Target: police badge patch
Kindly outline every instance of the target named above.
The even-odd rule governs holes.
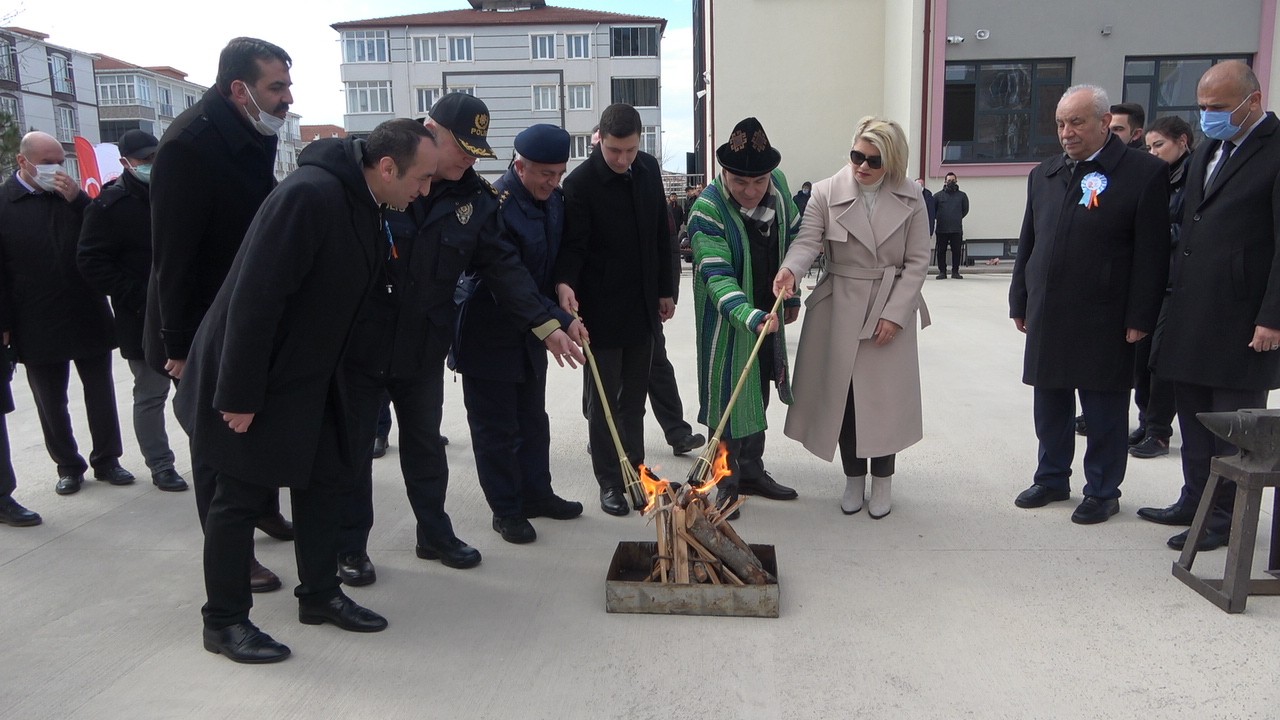
[[[455,211],[459,223],[463,225],[467,224],[471,218],[473,213],[473,204],[469,202],[457,207]]]

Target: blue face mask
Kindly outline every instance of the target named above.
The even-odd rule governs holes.
[[[151,163],[137,165],[131,168],[130,169],[136,178],[142,182],[149,184],[151,175],[152,165]]]
[[[1203,133],[1209,138],[1226,141],[1234,137],[1241,131],[1241,126],[1233,123],[1231,118],[1234,113],[1244,106],[1248,100],[1247,96],[1236,108],[1230,111],[1215,111],[1205,110],[1201,112],[1200,123]]]

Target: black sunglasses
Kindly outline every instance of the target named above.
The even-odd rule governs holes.
[[[883,168],[883,159],[881,155],[869,156],[853,149],[850,153],[851,160],[855,166],[860,166],[865,162],[870,169],[877,170]]]

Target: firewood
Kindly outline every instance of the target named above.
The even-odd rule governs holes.
[[[698,583],[708,583],[715,573],[709,571],[703,562],[699,561],[694,561],[691,568],[693,579]]]
[[[749,545],[742,540],[730,523],[726,520],[713,525],[733,543],[743,550],[754,554]]]
[[[690,582],[689,568],[688,545],[684,542],[680,541],[677,534],[674,544],[674,550],[673,565],[674,575],[673,582],[680,584],[686,584]],[[675,528],[681,528],[686,522],[686,510],[676,506],[672,514],[672,523]]]
[[[698,512],[692,515],[693,521],[689,528],[690,534],[727,566],[745,580],[748,584],[761,585],[776,582],[775,578],[763,568],[758,558],[752,553],[744,551],[713,526]]]

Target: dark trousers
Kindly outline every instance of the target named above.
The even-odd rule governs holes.
[[[16,475],[11,462],[11,451],[7,428],[7,424],[4,413],[0,413],[0,498],[10,497],[17,487]]]
[[[391,403],[389,395],[384,394],[383,400],[378,413],[376,429],[376,437],[387,438],[391,429],[393,420],[391,408]]]
[[[936,233],[935,257],[939,275],[946,275],[946,253],[949,246],[952,256],[952,274],[959,274],[962,260],[963,248],[963,233],[956,232],[954,233]]]
[[[1139,428],[1145,430],[1145,434],[1168,442],[1172,434],[1172,424],[1176,413],[1174,383],[1160,379],[1151,372],[1149,365],[1154,340],[1162,334],[1165,317],[1165,312],[1162,306],[1155,332],[1145,337],[1135,344],[1135,366],[1134,401],[1139,411]]]
[[[651,367],[653,339],[649,339],[639,344],[625,347],[592,348],[602,382],[624,450],[632,464],[637,465],[644,462],[645,454],[643,421]],[[600,488],[623,488],[623,479],[619,460],[593,380],[589,376],[587,390],[589,440],[593,470]],[[589,366],[586,375],[592,374]]]
[[[1241,409],[1266,407],[1268,391],[1240,390],[1210,387],[1185,383],[1175,383],[1175,390],[1177,410],[1181,435],[1181,458],[1184,482],[1177,504],[1189,508],[1197,508],[1207,485],[1212,457],[1235,455],[1238,450],[1235,446],[1211,433],[1196,417],[1197,412],[1233,412]],[[1220,532],[1228,532],[1231,522],[1235,493],[1235,483],[1222,483],[1209,522],[1210,529]]]
[[[728,453],[728,459],[731,475],[720,482],[730,491],[737,491],[741,479],[753,480],[765,478],[767,472],[763,460],[766,443],[766,431],[762,431],[739,438],[724,438]],[[763,407],[766,411],[769,405],[774,376],[773,349],[776,335],[768,335],[762,344],[756,360],[760,365],[760,389]],[[734,383],[738,378],[735,373]]]
[[[278,489],[244,482],[220,473],[215,480],[216,488],[205,526],[204,567],[207,601],[202,610],[206,629],[216,629],[246,621],[253,603],[249,575],[253,558],[253,533],[258,517],[265,513],[278,498]],[[340,593],[336,562],[336,543],[341,501],[346,487],[320,483],[314,478],[309,488],[291,490],[295,535],[295,553],[300,584],[295,588],[295,595],[301,603],[321,603]]]
[[[91,466],[96,469],[116,466],[123,451],[120,428],[116,410],[111,353],[100,355],[68,361],[45,364],[26,364],[26,374],[37,408],[47,450],[56,464],[60,477],[83,473]],[[81,381],[92,444],[92,449],[88,464],[78,451],[68,407],[68,391],[70,367],[73,361]]]
[[[444,506],[448,483],[447,458],[440,434],[444,393],[443,382],[444,362],[447,346],[440,348],[431,342],[433,357],[426,363],[427,368],[419,378],[395,380],[348,369],[349,398],[355,422],[353,447],[365,454],[355,462],[359,470],[355,485],[344,500],[338,549],[342,553],[364,553],[374,520],[372,477],[372,448],[378,410],[384,396],[389,394],[398,423],[399,458],[407,495],[416,518],[418,543],[440,542],[454,537],[453,527]]]
[[[474,378],[464,374],[462,384],[478,478],[493,515],[499,518],[523,517],[524,503],[548,499],[552,494],[549,460],[550,434],[549,418],[545,410],[545,377],[529,377],[523,382],[508,382]]]
[[[1087,431],[1083,465],[1086,482],[1083,495],[1104,499],[1118,498],[1127,465],[1127,426],[1129,395],[1127,391],[1096,391],[1036,387],[1034,391],[1034,419],[1036,434],[1039,441],[1038,464],[1034,477],[1035,484],[1058,490],[1069,490],[1071,469],[1075,451],[1075,396],[1078,392]]]
[[[679,442],[692,433],[692,426],[683,418],[684,411],[673,366],[667,357],[665,337],[661,327],[654,337],[648,392],[649,403],[655,418],[662,429],[667,443],[672,444]]]
[[[866,476],[868,468],[868,458],[858,457],[856,450],[856,416],[852,383],[848,393],[838,443],[843,468],[846,476],[853,477]],[[871,473],[875,477],[887,478],[894,474],[896,465],[896,454],[870,458]]]

